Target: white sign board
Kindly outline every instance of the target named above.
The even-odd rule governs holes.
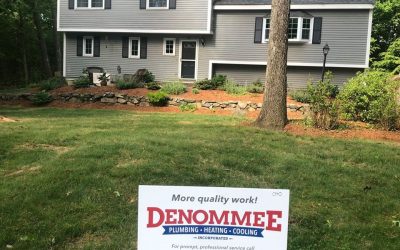
[[[250,189],[236,188],[190,187],[155,186],[139,186],[138,237],[138,250],[221,250],[282,250],[287,249],[287,242],[289,207],[289,190]]]

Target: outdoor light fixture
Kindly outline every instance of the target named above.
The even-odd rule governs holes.
[[[206,42],[204,37],[201,37],[200,40],[201,45],[204,47],[206,46]]]
[[[120,64],[119,66],[118,64],[117,69],[118,74],[121,74],[122,70]]]
[[[323,48],[324,61],[323,62],[322,77],[322,81],[324,81],[325,73],[325,69],[327,56],[330,50],[330,48],[328,44],[325,44],[325,46]]]

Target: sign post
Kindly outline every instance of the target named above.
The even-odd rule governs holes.
[[[139,186],[138,237],[138,250],[167,250],[174,249],[181,250],[185,249],[212,250],[287,250],[287,242],[289,207],[289,190],[254,189],[240,188],[187,187],[157,186]]]

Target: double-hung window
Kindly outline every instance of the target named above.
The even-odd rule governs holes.
[[[168,9],[169,7],[169,0],[147,0],[147,9]]]
[[[94,48],[94,38],[90,36],[86,36],[84,37],[83,38],[83,51],[82,55],[88,57],[93,57],[94,53],[93,54]]]
[[[291,42],[309,42],[311,41],[312,19],[313,18],[297,17],[292,17],[289,19],[288,36],[288,41]],[[264,18],[263,28],[263,32],[264,42],[268,41],[269,40],[271,24],[270,22],[270,18]]]
[[[140,57],[140,38],[138,37],[133,37],[129,38],[129,58],[134,58],[139,59]]]
[[[104,7],[104,0],[76,0],[76,8],[79,9],[103,9]]]
[[[164,42],[163,51],[164,49],[163,55],[175,56],[175,49],[176,39],[170,38],[166,38],[165,37]]]

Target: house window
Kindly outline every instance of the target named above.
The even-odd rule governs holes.
[[[289,22],[288,33],[288,38],[289,40],[293,39],[297,39],[298,37],[298,28],[299,18],[290,18]]]
[[[291,41],[307,42],[310,41],[312,26],[312,18],[293,17],[289,19],[288,36],[288,40]],[[270,32],[270,18],[265,18],[264,21],[263,26],[264,42],[268,41],[269,40]]]
[[[140,38],[134,37],[129,39],[129,57],[132,58],[140,58]]]
[[[147,0],[147,8],[150,9],[168,9],[169,7],[169,0]]]
[[[84,37],[83,40],[83,56],[92,57],[93,57],[94,44],[94,40],[93,37]]]
[[[311,19],[307,18],[303,18],[302,29],[302,40],[308,40],[310,39],[311,29]]]
[[[76,0],[76,8],[81,9],[79,8],[86,9],[103,9],[104,7],[104,0]]]
[[[167,55],[174,56],[175,54],[175,46],[176,40],[174,39],[169,38],[165,38],[164,41],[164,53],[162,54]]]

